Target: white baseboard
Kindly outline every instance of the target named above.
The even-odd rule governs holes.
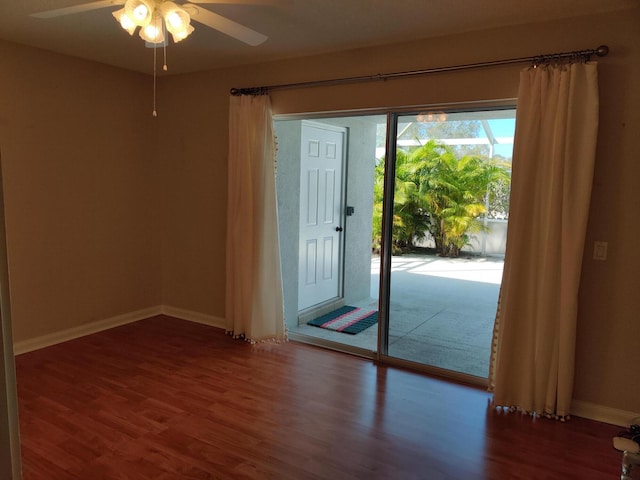
[[[18,355],[64,342],[119,326],[131,323],[163,313],[161,306],[156,306],[136,311],[89,323],[30,339],[14,343],[14,354]]]
[[[225,320],[222,318],[169,306],[160,305],[85,324],[75,327],[30,339],[14,343],[14,356],[50,346],[116,327],[131,323],[161,314],[218,328],[225,329]]]
[[[225,329],[225,319],[223,318],[184,309],[163,305],[161,308],[161,313],[165,315],[171,316],[176,318],[202,324],[221,329]]]
[[[640,413],[625,411],[578,400],[573,400],[571,409],[572,415],[623,427],[628,427],[632,419],[640,417]]]

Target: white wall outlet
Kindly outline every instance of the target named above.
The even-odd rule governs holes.
[[[593,256],[594,260],[605,261],[607,258],[607,253],[608,243],[605,241],[594,241],[594,249]]]

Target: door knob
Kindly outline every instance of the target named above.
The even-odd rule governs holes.
[[[336,230],[334,231],[341,232],[343,231],[343,227],[338,226],[334,229]]]

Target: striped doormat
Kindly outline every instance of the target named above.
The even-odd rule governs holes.
[[[306,322],[310,325],[353,335],[361,332],[378,322],[378,311],[363,310],[357,307],[349,306],[344,306],[313,320]]]

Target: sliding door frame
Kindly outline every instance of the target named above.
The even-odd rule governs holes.
[[[495,101],[444,105],[415,107],[411,108],[391,109],[387,112],[387,125],[385,157],[382,238],[381,247],[381,263],[379,297],[378,346],[376,354],[376,360],[382,363],[413,369],[467,383],[484,387],[488,386],[488,379],[395,357],[389,355],[389,338],[391,286],[392,246],[394,207],[396,162],[397,141],[399,117],[405,115],[418,114],[423,111],[436,111],[446,113],[466,112],[515,109],[516,99],[504,99]]]
[[[386,115],[385,169],[384,178],[383,217],[380,263],[379,296],[378,301],[379,318],[378,325],[378,343],[377,350],[371,357],[370,352],[359,348],[349,347],[326,340],[312,340],[305,336],[291,335],[292,340],[297,340],[323,347],[372,359],[377,362],[393,365],[443,377],[468,384],[487,387],[488,379],[399,358],[389,356],[389,317],[391,282],[392,248],[394,194],[398,120],[400,116],[434,111],[447,113],[513,109],[516,104],[516,98],[496,99],[498,100],[408,106],[404,107],[318,112],[303,114],[282,114],[274,116],[274,120],[310,120],[328,118],[380,115]]]
[[[394,198],[395,194],[395,174],[397,139],[398,113],[387,112],[384,183],[381,252],[380,256],[379,305],[378,338],[377,360],[389,359],[388,354],[389,328],[389,314],[391,283],[392,247]]]

